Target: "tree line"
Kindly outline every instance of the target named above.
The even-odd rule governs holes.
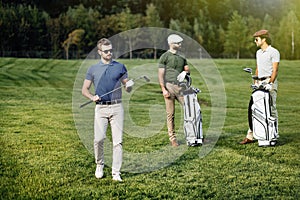
[[[51,58],[84,58],[96,45],[98,39],[104,37],[108,38],[123,31],[143,27],[153,27],[168,28],[183,33],[200,43],[213,58],[254,58],[256,48],[252,36],[254,32],[260,29],[267,29],[271,32],[272,45],[279,49],[282,59],[300,59],[300,12],[300,2],[296,0],[274,0],[270,1],[252,0],[163,0],[114,0],[110,1],[104,0],[50,1],[39,1],[33,0],[21,1],[0,1],[0,56],[32,57]],[[131,53],[130,57],[135,57]]]

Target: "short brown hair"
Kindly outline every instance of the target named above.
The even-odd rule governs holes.
[[[105,46],[110,45],[111,45],[111,41],[106,38],[104,38],[100,39],[97,43],[97,46],[98,50],[101,50],[101,46],[103,45],[107,45]]]

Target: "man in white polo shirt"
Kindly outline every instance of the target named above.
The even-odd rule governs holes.
[[[276,107],[276,101],[278,84],[277,80],[279,61],[280,63],[280,54],[278,50],[271,46],[271,41],[268,30],[261,30],[256,32],[253,36],[255,39],[256,46],[261,48],[256,52],[256,64],[257,62],[256,70],[256,74],[259,79],[254,83],[261,84],[262,82],[266,83],[265,89],[270,91],[270,95],[272,100],[271,105],[271,116],[275,118],[278,126],[278,115]],[[246,144],[251,143],[254,141],[252,132],[249,128],[246,138],[239,144]]]

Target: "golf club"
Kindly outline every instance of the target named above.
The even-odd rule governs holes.
[[[244,68],[243,70],[248,73],[250,73],[253,80],[259,80],[258,76],[254,75],[252,75],[252,69],[250,68]],[[258,86],[254,84],[253,83],[250,87],[254,90],[260,89],[264,88],[264,87],[266,83],[262,82],[264,83],[262,83]]]
[[[252,76],[252,69],[250,68],[244,68],[243,70],[246,72],[250,73]]]
[[[105,96],[112,93],[117,90],[121,89],[123,86],[123,85],[110,91],[100,96],[100,99]],[[140,80],[138,79],[143,79],[147,82],[150,82],[150,79],[145,75],[138,77],[132,80],[133,81]],[[91,100],[81,105],[80,104],[80,108],[81,108],[93,102],[93,100]]]
[[[250,68],[244,68],[243,70],[248,73],[250,73],[253,80],[258,80],[258,76],[254,75],[253,76],[252,69]]]

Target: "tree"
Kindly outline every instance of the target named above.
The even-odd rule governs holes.
[[[62,47],[64,48],[66,54],[66,58],[68,61],[69,55],[69,49],[72,44],[76,45],[78,47],[77,54],[78,59],[79,57],[81,42],[81,41],[85,32],[83,29],[75,29],[75,30],[68,34],[68,38],[62,43]]]
[[[229,22],[228,27],[226,33],[226,40],[224,46],[225,53],[234,54],[236,54],[236,58],[239,59],[240,57],[241,51],[246,45],[247,47],[247,27],[245,21],[241,15],[239,15],[237,11],[234,11],[231,19]]]
[[[98,40],[96,31],[98,27],[101,15],[97,10],[90,8],[85,8],[81,3],[80,5],[74,7],[74,8],[70,7],[67,12],[60,15],[59,18],[60,23],[62,23],[60,42],[64,40],[66,35],[73,30],[77,29],[81,29],[85,30],[85,34],[84,41],[83,41],[85,44],[84,49],[87,51],[95,47],[96,43],[97,39]]]
[[[163,24],[160,18],[158,11],[154,5],[152,4],[148,4],[150,5],[147,5],[146,15],[145,18],[145,22],[146,26],[151,27],[163,27]],[[157,59],[157,49],[156,44],[160,42],[161,38],[161,36],[154,33],[150,33],[150,37],[152,42],[153,40],[153,44],[154,48],[153,49],[154,59]]]
[[[121,32],[140,27],[146,26],[171,28],[179,31],[191,37],[200,43],[214,58],[226,53],[240,57],[253,57],[254,46],[252,34],[259,29],[269,29],[274,45],[289,50],[282,52],[282,55],[297,58],[299,53],[298,46],[298,36],[297,27],[293,26],[295,30],[288,33],[289,41],[285,41],[285,25],[280,23],[292,24],[292,18],[297,18],[294,23],[300,18],[300,0],[280,0],[264,1],[234,0],[175,0],[152,0],[148,1],[140,0],[95,0],[91,1],[83,0],[50,2],[49,0],[41,1],[32,0],[13,1],[5,0],[0,3],[0,49],[4,52],[16,52],[15,56],[29,56],[30,53],[35,52],[35,57],[44,55],[39,52],[54,51],[56,59],[62,57],[62,51],[61,44],[72,30],[79,29],[85,30],[85,36],[82,42],[86,45],[81,48],[86,53],[95,47],[96,41],[102,37],[110,37]],[[233,13],[238,13],[244,22],[236,24],[239,35],[229,35],[233,30]],[[245,23],[248,28],[246,42],[236,37],[244,34]],[[133,35],[125,37],[128,47],[132,50],[134,40],[130,41]],[[292,10],[295,16],[286,20]],[[157,41],[149,35],[149,40],[144,42]],[[280,45],[280,41],[288,42]],[[235,43],[240,43],[239,48]],[[224,30],[226,34],[224,41]]]
[[[181,21],[177,19],[176,20],[172,19],[171,19],[169,27],[170,29],[175,30],[179,32],[181,32],[187,35],[191,35],[193,31],[193,27],[192,26],[187,19],[188,18],[185,18]]]
[[[61,47],[60,42],[61,44],[60,36],[62,32],[63,26],[62,28],[61,21],[58,19],[60,18],[52,18],[47,21],[47,27],[49,31],[48,31],[50,38],[52,51],[54,52],[54,55],[51,57],[55,57],[57,56],[53,56],[60,53]]]
[[[247,37],[247,44],[249,44],[245,47],[250,51],[246,51],[250,53],[247,56],[247,54],[244,56],[249,57],[254,57],[257,49],[257,47],[254,41],[253,34],[257,31],[261,29],[263,29],[262,22],[263,21],[258,18],[255,18],[251,16],[248,16],[246,19],[246,23],[248,28]]]
[[[203,10],[201,10],[198,12],[198,16],[194,19],[193,30],[194,35],[194,39],[201,44],[203,44],[204,40],[204,36],[205,28],[207,20]]]
[[[219,28],[223,26],[219,25],[219,27],[217,24],[213,23],[210,21],[208,11],[205,9],[202,10],[198,11],[198,16],[194,19],[193,30],[193,38],[201,44],[206,50],[212,54],[214,54],[211,56],[216,56],[220,55],[223,51],[223,48],[224,40],[220,41],[218,40],[223,36],[221,35],[223,30],[219,30]]]
[[[36,7],[27,6],[19,5],[14,7],[12,6],[3,6],[0,3],[0,44],[2,51],[14,51],[18,52],[19,56],[25,56],[38,55],[38,52],[48,50],[49,46],[47,29],[46,22],[49,17],[47,13],[39,11]]]
[[[132,34],[132,30],[131,32],[127,34],[126,30],[127,31],[136,28],[140,27],[143,23],[142,22],[142,16],[139,14],[131,14],[131,12],[129,8],[126,8],[124,11],[114,16],[115,19],[113,20],[116,22],[117,28],[116,30],[121,32],[125,32],[122,35],[123,39],[127,41],[129,49],[129,56],[131,60],[133,56],[132,52],[133,52],[133,44],[132,37],[134,35],[128,35],[128,34]],[[134,34],[136,39],[135,41],[139,41],[137,40],[138,36],[137,34],[138,33]]]
[[[164,27],[170,27],[170,23],[172,20],[177,20],[182,21],[187,20],[191,25],[193,22],[195,17],[197,17],[199,9],[205,9],[207,6],[207,1],[205,0],[188,0],[190,1],[182,0],[175,0],[177,1],[171,0],[162,0],[164,1],[158,0],[152,0],[153,3],[158,9],[161,19],[164,23]]]
[[[222,26],[220,24],[217,30],[218,36],[218,38],[216,42],[219,44],[219,49],[218,47],[219,51],[217,52],[220,53],[216,55],[217,57],[221,56],[224,51],[224,44],[226,40],[226,33]]]
[[[299,59],[300,57],[300,22],[296,15],[295,15],[294,11],[291,10],[286,17],[283,18],[280,22],[279,31],[278,31],[276,39],[277,39],[276,43],[281,54],[282,59],[283,58],[290,59]]]
[[[300,7],[300,1],[298,0],[290,0],[289,3],[290,3],[289,8],[290,10],[294,11],[295,14],[298,19],[300,19],[300,11],[299,13]]]

